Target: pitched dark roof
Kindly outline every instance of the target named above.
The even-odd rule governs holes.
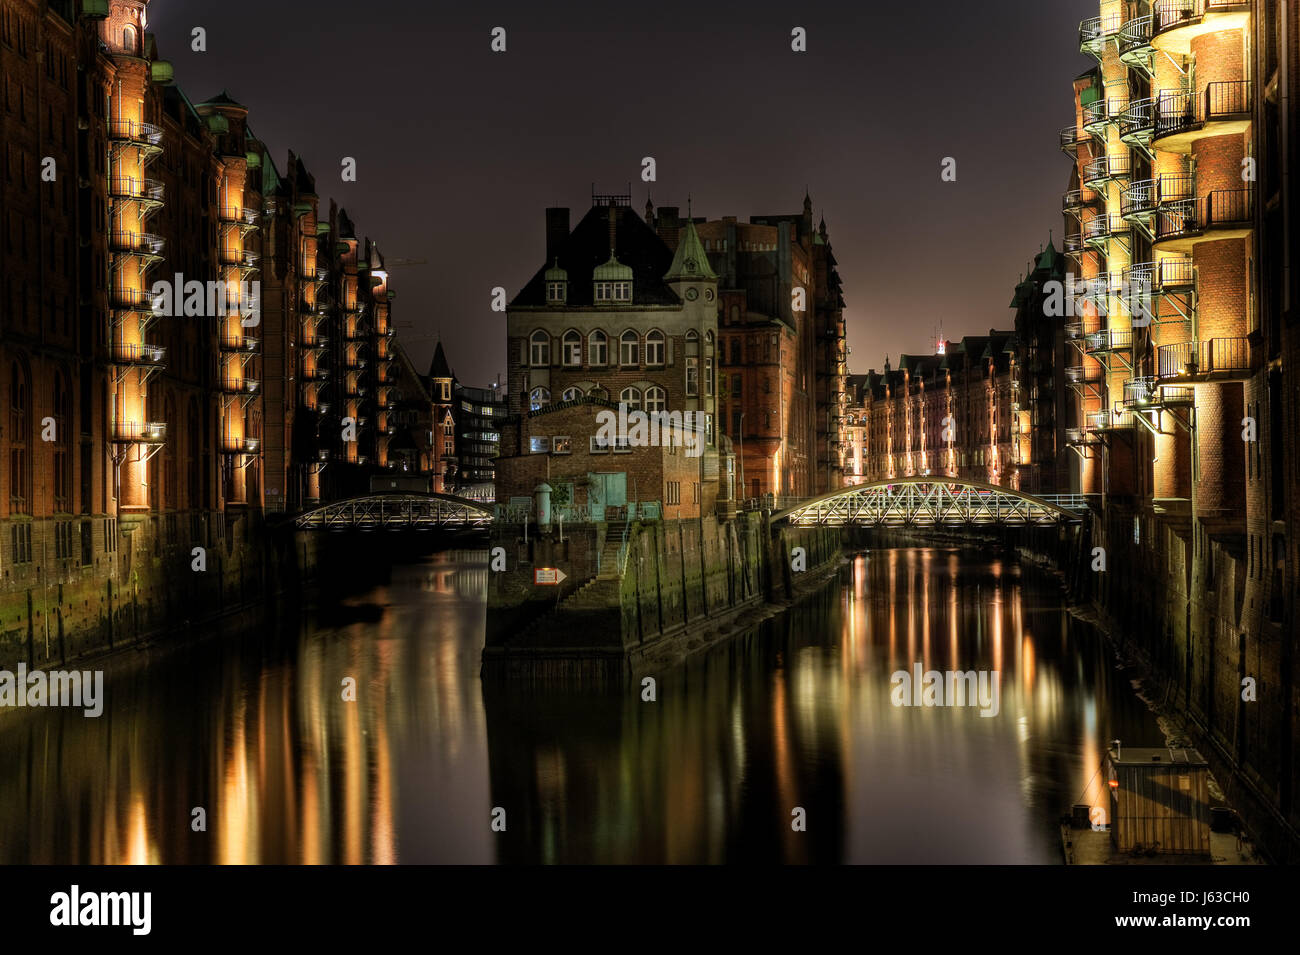
[[[199,104],[202,106],[230,106],[241,109],[247,108],[231,97],[227,91],[223,89],[218,95]]]
[[[432,379],[439,378],[450,378],[452,377],[442,344],[440,340],[436,346],[428,377]]]
[[[617,217],[615,247],[618,262],[633,270],[633,292],[632,307],[650,305],[679,305],[682,301],[663,280],[673,262],[673,252],[631,207],[615,207]],[[594,305],[593,270],[610,260],[608,206],[593,206],[571,232],[558,251],[558,265],[568,272],[567,307],[584,307]],[[511,307],[546,306],[545,272],[555,264],[549,261],[543,263],[511,302]]]

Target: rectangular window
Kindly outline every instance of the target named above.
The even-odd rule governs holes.
[[[554,436],[551,440],[551,452],[554,454],[570,454],[572,450],[572,440],[571,436]]]
[[[698,396],[698,358],[692,357],[686,358],[686,396]]]
[[[674,481],[666,482],[665,495],[665,503],[669,505],[680,505],[680,482]]]
[[[714,375],[715,367],[713,358],[710,357],[705,359],[705,395],[711,397],[714,393],[714,384],[715,380]]]
[[[549,438],[545,436],[535,436],[530,438],[530,453],[547,453],[549,450]]]
[[[613,299],[617,301],[631,301],[631,283],[624,281],[613,283]]]
[[[608,453],[610,449],[607,441],[601,437],[593,435],[589,439],[589,451],[593,454],[599,454]]]

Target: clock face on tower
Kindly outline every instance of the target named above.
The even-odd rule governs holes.
[[[686,297],[688,301],[695,301],[699,294],[697,289],[693,287],[687,289],[686,293]]]

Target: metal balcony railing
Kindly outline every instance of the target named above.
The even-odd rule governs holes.
[[[1070,125],[1060,130],[1059,137],[1059,145],[1061,150],[1068,153],[1084,143],[1092,141],[1089,134],[1075,125]]]
[[[1107,99],[1103,98],[1082,106],[1082,127],[1092,135],[1101,132],[1106,125],[1114,121],[1123,112],[1124,102],[1120,99]]]
[[[1094,431],[1106,431],[1128,429],[1133,428],[1135,423],[1131,414],[1127,409],[1113,408],[1112,409],[1089,413],[1086,417],[1090,429]]]
[[[160,146],[165,132],[162,127],[146,122],[136,121],[110,120],[108,124],[109,138],[114,141],[125,142],[154,146]]]
[[[1245,337],[1231,337],[1158,346],[1157,355],[1157,374],[1160,379],[1207,378],[1221,376],[1237,377],[1250,372],[1252,366],[1249,339]]]
[[[1120,138],[1126,143],[1145,142],[1154,134],[1156,111],[1156,101],[1153,97],[1132,101],[1119,117]]]
[[[234,336],[223,336],[220,342],[220,349],[225,352],[236,353],[249,353],[256,352],[260,341],[256,338],[245,336],[240,337]]]
[[[1133,339],[1133,331],[1126,329],[1103,329],[1086,334],[1085,339],[1087,350],[1091,353],[1104,353],[1118,351],[1131,348]]]
[[[1087,52],[1096,53],[1104,49],[1108,42],[1117,36],[1122,26],[1122,20],[1118,15],[1092,17],[1081,21],[1079,29],[1079,43],[1081,52]]]
[[[138,201],[153,203],[158,203],[163,201],[165,193],[165,185],[162,181],[151,178],[115,177],[109,180],[109,195],[115,199]]]
[[[1095,216],[1083,223],[1083,233],[1084,241],[1090,244],[1100,244],[1116,237],[1128,234],[1131,230],[1130,223],[1121,215],[1100,214]]]
[[[125,309],[135,309],[152,310],[153,296],[149,290],[111,286],[109,295],[111,304],[114,308]]]
[[[1097,195],[1091,190],[1078,189],[1068,191],[1062,195],[1062,211],[1066,213],[1076,213],[1097,200]]]
[[[329,340],[328,336],[320,335],[317,335],[303,340],[301,343],[302,348],[308,351],[316,351],[323,350],[327,345]]]
[[[166,347],[149,344],[137,344],[115,343],[111,347],[113,363],[118,365],[135,366],[163,367],[166,356]]]
[[[1158,139],[1178,133],[1200,129],[1211,123],[1250,118],[1252,106],[1252,83],[1248,80],[1211,82],[1203,91],[1166,90],[1158,94],[1154,138]]]
[[[166,422],[113,421],[112,430],[112,439],[114,443],[133,443],[160,444],[165,442],[167,429]]]
[[[221,221],[229,223],[237,223],[245,225],[254,225],[258,222],[259,214],[256,209],[246,208],[229,208],[221,210],[220,215]]]
[[[1119,50],[1121,59],[1131,65],[1145,61],[1145,55],[1151,52],[1151,45],[1154,29],[1154,17],[1150,14],[1127,20],[1121,27],[1119,33]]]
[[[1082,252],[1085,247],[1082,232],[1067,234],[1063,239],[1063,249],[1066,254],[1077,254]]]
[[[230,395],[249,395],[256,394],[259,389],[259,382],[255,379],[247,377],[221,376],[219,383],[220,392]]]
[[[1074,384],[1096,383],[1102,379],[1102,369],[1094,363],[1090,366],[1074,365],[1065,367],[1064,371],[1067,382]]]
[[[228,266],[237,266],[245,268],[256,268],[260,257],[257,253],[250,250],[242,250],[223,248],[219,254],[221,264]]]
[[[1154,213],[1158,205],[1158,185],[1155,179],[1135,181],[1121,191],[1121,213],[1125,218],[1129,217]]]
[[[1130,159],[1127,155],[1116,155],[1112,156],[1102,156],[1089,161],[1083,166],[1081,179],[1084,186],[1090,187],[1113,180],[1128,178],[1131,166]]]
[[[1218,230],[1237,230],[1253,227],[1253,191],[1248,189],[1214,191],[1203,197],[1163,203],[1156,218],[1155,241],[1192,237]]]
[[[330,373],[328,368],[314,367],[304,371],[302,376],[305,381],[312,382],[322,382],[328,379]]]
[[[1227,13],[1250,9],[1250,3],[1245,0],[1157,0],[1153,8],[1154,20],[1153,35],[1186,26],[1198,25],[1208,14],[1219,13]]]
[[[261,439],[253,437],[222,436],[221,450],[222,454],[258,454],[261,449]]]
[[[110,233],[109,244],[112,250],[119,253],[152,256],[157,256],[161,255],[165,246],[165,240],[160,236],[151,233],[124,231],[114,231]]]
[[[1130,287],[1142,288],[1155,293],[1186,290],[1194,287],[1195,277],[1193,261],[1189,258],[1167,258],[1157,262],[1150,262],[1134,264],[1124,270],[1124,283]]]

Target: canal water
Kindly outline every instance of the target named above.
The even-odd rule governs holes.
[[[1060,863],[1056,819],[1077,802],[1105,805],[1099,764],[1109,739],[1159,746],[1161,733],[1097,633],[1067,614],[1055,583],[1037,570],[978,554],[939,549],[890,549],[853,557],[836,578],[802,604],[658,679],[655,702],[643,702],[639,686],[619,695],[532,691],[481,683],[478,666],[485,625],[486,554],[453,551],[398,568],[381,584],[336,604],[290,614],[247,633],[217,635],[185,647],[120,653],[104,664],[105,711],[97,720],[65,709],[0,712],[0,863],[164,863],[823,862],[904,863]],[[997,715],[981,716],[979,706],[895,706],[893,674],[919,664],[924,671],[994,671],[999,674]],[[355,701],[344,701],[345,680],[355,681]]]

